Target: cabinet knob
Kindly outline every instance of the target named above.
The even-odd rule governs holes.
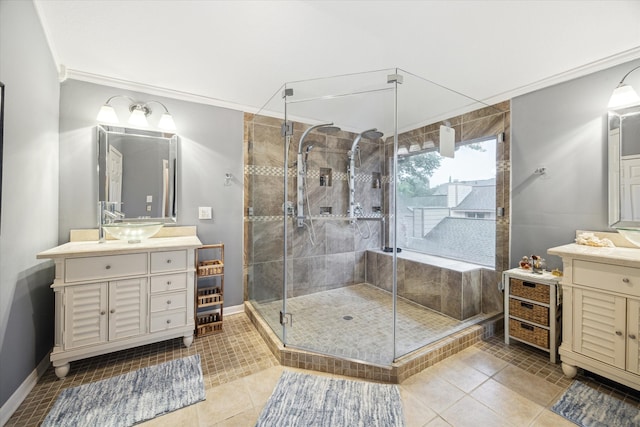
[[[167,304],[171,304],[171,300],[167,300]]]
[[[107,270],[111,269],[111,266],[110,265],[106,265],[105,268]]]
[[[166,262],[168,264],[169,264],[173,261],[171,259],[167,259]]]
[[[104,310],[100,312],[101,315],[105,315],[106,313]]]
[[[117,311],[115,309],[111,309],[110,312],[110,313],[114,313]]]
[[[630,282],[629,278],[626,277],[621,280],[625,283],[629,283]]]
[[[618,336],[622,336],[622,332],[620,331],[615,331],[615,334]]]
[[[169,324],[171,323],[171,319],[167,319],[166,323]]]
[[[170,286],[172,282],[171,281],[167,281],[166,285],[167,283],[167,286]]]
[[[634,334],[630,334],[628,335],[630,339],[634,339],[634,340],[636,339],[636,335]]]

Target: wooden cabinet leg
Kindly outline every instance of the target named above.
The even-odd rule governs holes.
[[[64,364],[59,366],[54,366],[55,373],[58,378],[62,379],[66,377],[70,370],[70,362],[69,364],[68,362]]]
[[[561,365],[562,367],[563,373],[569,378],[573,378],[576,376],[577,372],[577,366],[571,365],[568,364],[563,362]]]
[[[192,333],[191,335],[183,336],[183,343],[188,349],[193,342],[194,337]]]

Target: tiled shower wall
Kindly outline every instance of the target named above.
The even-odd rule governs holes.
[[[345,219],[348,206],[347,153],[356,134],[341,131],[331,136],[312,132],[305,142],[315,145],[309,155],[308,189],[312,216],[319,216],[319,207],[331,207],[332,215],[313,221],[317,243],[311,246],[308,227],[298,228],[293,220],[288,222],[289,243],[288,256],[291,261],[287,269],[290,296],[300,295],[366,281],[365,253],[367,249],[378,249],[389,241],[389,227],[384,227],[379,220],[359,221],[360,232]],[[258,300],[282,299],[283,257],[283,209],[284,139],[281,135],[281,119],[245,114],[245,300],[251,287],[251,296]],[[510,132],[510,101],[448,119],[456,134],[456,143],[500,135],[496,153],[496,208],[503,208],[505,213],[496,220],[496,270],[481,269],[480,278],[472,277],[467,295],[480,294],[479,302],[461,296],[460,304],[442,311],[442,307],[453,306],[449,298],[443,303],[442,296],[436,297],[425,279],[422,294],[419,286],[411,285],[411,298],[435,309],[439,297],[442,312],[461,319],[478,309],[484,313],[503,312],[502,294],[498,288],[502,270],[508,269],[509,254]],[[386,168],[392,155],[393,138],[385,137],[385,143],[362,140],[360,144],[362,165],[357,160],[356,201],[361,203],[367,216],[375,216],[374,207],[381,206],[384,216],[389,214],[389,172]],[[432,140],[437,151],[441,121],[399,135],[399,145]],[[289,166],[295,163],[299,139],[307,126],[296,122],[289,154]],[[289,200],[295,204],[296,167],[289,167]],[[320,168],[330,168],[332,172],[332,187],[320,187]],[[377,173],[381,174],[381,188],[376,185]],[[377,275],[384,275],[386,271],[377,267]]]
[[[287,222],[288,244],[288,296],[296,296],[359,283],[365,280],[365,250],[381,246],[381,215],[373,210],[384,205],[380,182],[384,154],[383,141],[360,139],[360,155],[356,157],[356,201],[362,205],[365,216],[373,217],[366,223],[359,221],[359,229],[350,223],[347,216],[349,197],[347,168],[349,151],[356,134],[340,131],[333,134],[325,134],[315,131],[306,137],[302,151],[310,144],[314,146],[309,153],[306,192],[309,200],[304,200],[304,214],[313,218],[305,221],[306,226],[298,227],[295,218]],[[263,301],[282,298],[284,243],[283,207],[284,149],[284,139],[281,133],[282,119],[245,114],[245,300],[251,295],[254,300]],[[308,124],[293,123],[294,130],[289,149],[288,170],[288,200],[295,207],[297,194],[296,164],[299,141]],[[330,179],[323,177],[321,186],[321,176],[330,173]]]

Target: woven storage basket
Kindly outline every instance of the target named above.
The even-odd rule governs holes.
[[[549,308],[532,303],[521,301],[516,299],[510,298],[509,303],[509,314],[516,317],[549,327]]]
[[[522,340],[546,349],[549,349],[549,331],[545,329],[523,322],[513,319],[509,319],[509,335]]]
[[[550,289],[549,285],[542,284],[524,281],[516,278],[510,278],[510,294],[516,296],[544,303],[549,303],[550,295]]]
[[[209,260],[198,263],[198,275],[203,276],[219,274],[223,274],[224,270],[224,263],[220,260]]]

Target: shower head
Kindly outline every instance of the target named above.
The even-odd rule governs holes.
[[[362,135],[364,138],[371,139],[377,139],[381,138],[384,134],[376,129],[372,129],[362,133]]]
[[[340,127],[332,125],[327,125],[319,128],[318,131],[326,134],[331,133],[336,133],[340,131],[341,129]]]
[[[315,145],[311,144],[307,146],[306,149],[306,153],[308,154],[314,146]]]
[[[305,131],[301,137],[299,143],[298,151],[298,155],[302,155],[302,149],[303,143],[308,134],[312,131],[316,129],[327,128],[329,127],[334,128],[333,123],[324,123],[326,124],[321,124],[309,127],[309,128],[305,130]]]
[[[350,157],[355,152],[359,142],[360,141],[362,137],[364,137],[368,139],[375,139],[379,138],[383,136],[383,133],[379,131],[375,128],[364,131],[357,135],[353,142],[352,147],[350,153]]]

